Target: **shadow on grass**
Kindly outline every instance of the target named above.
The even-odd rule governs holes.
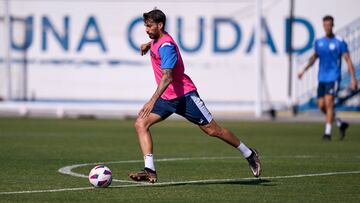
[[[272,182],[271,180],[263,179],[252,179],[248,180],[228,180],[224,181],[218,180],[220,181],[216,181],[210,182],[212,181],[206,182],[186,182],[175,184],[164,185],[162,186],[167,186],[186,185],[214,185],[218,184],[229,185],[256,185],[269,186],[273,186],[276,184],[271,184]],[[156,186],[156,184],[153,185]],[[158,185],[161,186],[163,185]]]
[[[189,181],[169,182],[160,182],[153,184],[148,183],[143,184],[125,185],[109,186],[113,188],[130,187],[171,187],[175,186],[196,185],[215,185],[219,184],[228,185],[250,185],[257,186],[255,185],[268,186],[273,186],[277,185],[275,184],[270,180],[258,178],[259,179],[252,178],[250,179],[239,179],[213,180],[209,180]]]
[[[270,180],[264,179],[258,178],[260,179],[243,180],[232,181],[228,182],[218,183],[216,184],[233,184],[237,185],[235,184],[242,185],[254,185],[271,186],[275,186],[275,184]]]

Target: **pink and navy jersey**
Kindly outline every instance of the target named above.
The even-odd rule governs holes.
[[[182,96],[192,91],[196,91],[196,87],[192,81],[189,76],[184,73],[185,68],[177,45],[169,34],[165,33],[162,37],[156,40],[151,40],[151,45],[150,54],[152,66],[154,71],[155,77],[157,84],[159,84],[161,80],[162,76],[162,69],[169,68],[173,69],[173,80],[161,96],[162,99],[169,100],[174,99]],[[173,56],[170,54],[165,53],[167,52],[171,52],[171,50],[175,51],[176,53],[175,57],[165,59],[164,55],[165,56]],[[170,45],[176,49],[162,48],[167,45]],[[160,49],[162,49],[161,54]]]

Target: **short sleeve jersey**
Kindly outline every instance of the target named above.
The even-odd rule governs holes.
[[[319,67],[318,78],[319,82],[333,82],[341,79],[341,59],[343,54],[348,52],[347,43],[339,37],[335,36],[331,38],[325,37],[320,38],[315,41],[315,52],[318,56],[320,60]]]
[[[166,42],[162,44],[159,49],[159,53],[161,58],[161,67],[162,69],[167,68],[171,69],[174,68],[177,61],[177,54],[176,49],[174,45],[168,42]]]

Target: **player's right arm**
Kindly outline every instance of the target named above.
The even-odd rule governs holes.
[[[151,47],[151,42],[147,42],[149,43],[142,44],[140,47],[140,52],[142,56],[146,54]]]
[[[308,63],[303,70],[298,73],[298,78],[301,79],[302,79],[303,76],[306,71],[314,64],[318,57],[318,55],[314,52],[312,56],[310,58],[308,62]]]

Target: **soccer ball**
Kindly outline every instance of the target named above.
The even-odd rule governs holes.
[[[107,166],[103,165],[97,165],[91,170],[88,177],[89,181],[94,187],[98,187],[103,188],[107,187],[111,184],[112,180],[112,173],[110,169]]]

